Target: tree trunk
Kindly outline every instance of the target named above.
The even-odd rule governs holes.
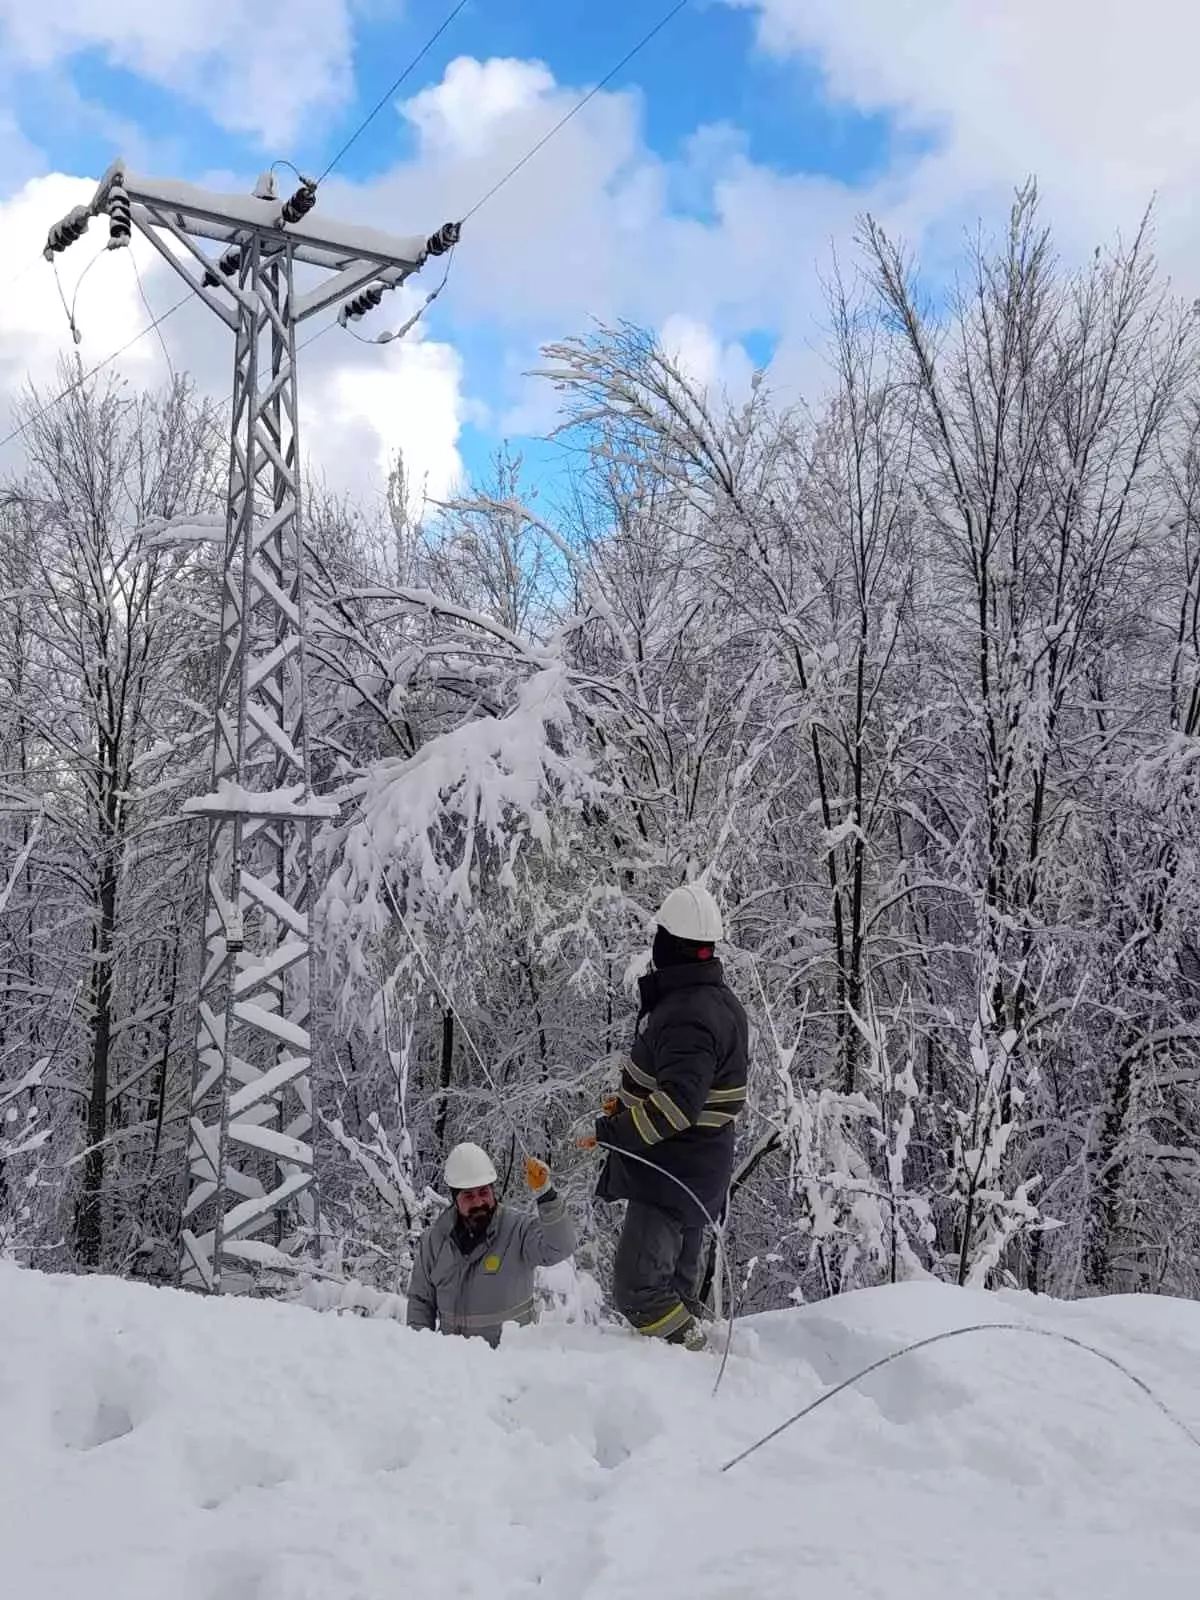
[[[447,1009],[443,1012],[441,1050],[439,1072],[439,1101],[435,1124],[435,1134],[439,1149],[444,1151],[449,1103],[448,1092],[451,1085],[454,1048],[454,1012]]]
[[[112,1035],[113,972],[112,965],[116,922],[117,874],[111,858],[103,865],[98,897],[99,924],[94,942],[90,999],[93,1019],[90,1080],[87,1109],[87,1149],[83,1160],[82,1192],[76,1220],[76,1250],[81,1265],[97,1270],[101,1266],[103,1243],[103,1194],[105,1170],[110,1054]]]

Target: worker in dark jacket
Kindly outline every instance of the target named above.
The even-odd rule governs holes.
[[[453,1202],[422,1235],[409,1285],[406,1320],[409,1327],[482,1338],[496,1347],[505,1323],[528,1324],[534,1318],[534,1271],[538,1266],[552,1266],[572,1255],[576,1242],[573,1225],[562,1200],[552,1188],[549,1167],[532,1157],[525,1161],[527,1183],[537,1203],[531,1214],[498,1203],[495,1190],[497,1175],[490,1157],[478,1145],[466,1143],[456,1146],[448,1155],[444,1176]]]
[[[640,981],[641,1007],[630,1058],[625,1061],[618,1098],[608,1101],[595,1129],[595,1143],[609,1152],[597,1189],[600,1199],[628,1201],[615,1261],[613,1299],[617,1308],[640,1333],[697,1348],[704,1344],[697,1293],[705,1225],[721,1219],[732,1174],[735,1118],[745,1105],[750,1035],[745,1011],[726,983],[714,949],[723,932],[717,903],[703,886],[692,883],[672,891],[660,909],[653,947],[653,970]]]

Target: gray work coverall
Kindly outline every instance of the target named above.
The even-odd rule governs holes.
[[[467,1244],[453,1204],[427,1229],[420,1242],[408,1291],[407,1326],[483,1338],[496,1347],[504,1322],[527,1324],[534,1318],[534,1270],[554,1265],[572,1255],[576,1245],[575,1229],[561,1198],[552,1188],[538,1198],[534,1212],[524,1212],[499,1204],[483,1236]]]

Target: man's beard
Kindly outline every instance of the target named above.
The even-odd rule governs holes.
[[[483,1204],[472,1207],[463,1218],[466,1229],[473,1235],[478,1236],[485,1232],[495,1211],[495,1207]]]

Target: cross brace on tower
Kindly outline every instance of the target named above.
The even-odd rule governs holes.
[[[432,237],[395,238],[370,229],[312,219],[317,184],[305,179],[290,198],[280,201],[272,173],[263,174],[250,197],[212,193],[186,184],[144,179],[116,162],[104,176],[90,205],[77,207],[49,231],[47,258],[81,238],[93,216],[109,216],[109,248],[125,247],[135,226],[234,335],[234,379],[210,792],[183,809],[208,821],[203,944],[188,1134],[188,1184],[180,1232],[180,1282],[208,1292],[250,1287],[257,1268],[285,1266],[317,1227],[312,1074],[312,830],[337,807],[313,795],[306,709],[305,596],[297,424],[296,329],[305,319],[341,301],[340,319],[357,316],[458,240],[458,224],[447,224]],[[215,260],[200,241],[222,247]]]

